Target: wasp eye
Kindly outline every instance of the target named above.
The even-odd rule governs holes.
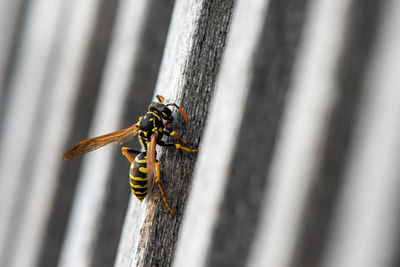
[[[164,106],[161,111],[162,116],[164,120],[171,121],[172,119],[172,111],[168,108]]]

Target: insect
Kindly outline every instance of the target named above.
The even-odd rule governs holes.
[[[168,203],[165,195],[160,183],[160,163],[156,158],[156,145],[174,148],[183,150],[187,152],[198,152],[198,149],[190,149],[177,143],[166,143],[162,140],[163,136],[172,136],[185,145],[187,144],[172,128],[173,119],[172,112],[169,106],[173,106],[180,112],[188,123],[188,116],[176,103],[164,104],[164,96],[156,95],[158,102],[152,102],[149,106],[148,111],[144,116],[140,117],[137,123],[127,128],[104,135],[84,140],[78,143],[65,152],[63,159],[68,160],[110,144],[118,142],[123,143],[130,139],[134,135],[138,134],[139,142],[141,146],[141,152],[127,147],[122,147],[122,153],[131,163],[129,172],[131,189],[134,195],[141,201],[147,196],[149,187],[150,189],[156,171],[156,181],[164,203],[169,212],[174,216],[175,213]],[[138,155],[134,158],[130,154]]]

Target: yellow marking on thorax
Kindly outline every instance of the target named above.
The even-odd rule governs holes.
[[[159,117],[156,113],[152,112],[148,112],[151,113],[155,116],[160,120],[161,120],[160,115]]]

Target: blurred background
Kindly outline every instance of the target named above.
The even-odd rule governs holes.
[[[80,159],[64,162],[61,157],[66,149],[81,140],[130,126],[145,112],[152,99],[174,1],[70,1],[60,0],[52,1],[20,0],[14,1],[1,1],[1,63],[0,138],[1,142],[0,171],[1,194],[0,266],[57,266],[79,179],[85,171],[96,177],[89,183],[93,194],[107,203],[107,190],[111,190],[116,207],[110,204],[108,216],[110,228],[108,242],[110,253],[106,256],[115,254],[130,194],[128,179],[129,162],[122,157],[118,146],[112,147],[103,164],[101,159],[91,166],[87,161],[85,168]],[[103,262],[104,266],[111,266],[113,257]],[[117,178],[110,181],[109,177]]]
[[[0,267],[95,266],[171,266],[372,267],[400,267],[399,247],[400,241],[400,163],[400,2],[395,0],[374,1],[352,0],[213,0],[85,0],[0,0]],[[78,141],[128,127],[137,122],[156,94],[163,94],[169,102],[176,102],[187,112],[191,121],[185,125],[181,117],[176,120],[177,131],[195,147],[200,146],[199,156],[159,149],[166,192],[178,216],[170,217],[158,196],[141,204],[131,196],[128,180],[129,163],[120,153],[120,146],[111,146],[67,162],[62,161],[63,152]],[[132,141],[129,146],[139,150],[138,142]]]

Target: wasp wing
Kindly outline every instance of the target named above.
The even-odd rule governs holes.
[[[139,130],[139,125],[135,124],[127,128],[117,131],[104,135],[84,140],[78,143],[65,152],[64,157],[63,155],[63,160],[68,160],[81,155],[92,151],[114,142],[116,142],[127,139],[132,135],[136,134]]]
[[[155,169],[156,155],[156,150],[155,152],[158,134],[158,132],[157,131],[151,135],[151,139],[148,145],[147,150],[147,177],[148,189],[150,193],[150,191],[152,187],[152,183],[154,178]]]

